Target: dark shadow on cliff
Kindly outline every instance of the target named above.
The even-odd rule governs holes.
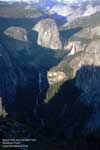
[[[67,22],[67,21],[66,17],[60,15],[56,13],[52,14],[50,17],[53,19],[55,19],[58,26],[62,25]]]
[[[100,102],[100,96],[98,93],[99,89],[98,86],[100,82],[100,76],[99,78],[100,72],[100,67],[90,66],[83,66],[82,68],[77,71],[76,76],[73,80],[66,81],[60,88],[58,92],[55,95],[48,103],[43,105],[39,111],[40,118],[44,120],[45,125],[43,134],[48,135],[48,137],[50,133],[50,136],[55,134],[56,132],[59,133],[60,131],[67,137],[74,136],[74,134],[79,137],[79,135],[85,134],[86,136],[87,132],[87,131],[91,132],[91,129],[93,130],[93,133],[96,129],[100,128],[100,126],[97,127],[97,126],[99,122],[99,118],[98,117],[98,121],[95,125],[95,122],[89,121],[92,116],[94,111],[95,111],[99,112],[100,110],[99,106]],[[78,80],[80,87],[85,85],[87,89],[87,87],[93,89],[93,91],[89,89],[87,90],[91,93],[84,93],[82,89],[77,88],[75,85],[76,80]],[[95,106],[95,104],[96,102],[97,104],[97,111]],[[89,127],[88,124],[89,122],[91,126]],[[91,85],[89,85],[90,83],[90,79],[91,81]],[[90,99],[96,100],[95,101],[95,102]],[[90,127],[92,126],[95,128],[92,128]],[[53,131],[51,134],[51,130]],[[84,130],[84,134],[82,133]],[[94,90],[95,88],[95,92]]]
[[[48,15],[40,16],[42,17],[32,18],[12,18],[0,17],[0,33],[3,33],[7,28],[12,26],[16,26],[24,28],[28,31],[32,31],[31,30],[35,24],[39,22],[41,19],[50,18],[55,19],[55,20],[58,26],[59,25],[64,24],[66,21],[65,17],[59,16],[61,15],[53,14],[52,16]]]
[[[57,150],[59,149],[67,150],[65,149],[72,150],[85,150],[83,149],[89,150],[93,148],[97,150],[99,150],[100,146],[100,127],[99,125],[98,129],[96,125],[94,130],[88,129],[86,127],[88,122],[89,122],[93,112],[95,113],[95,106],[88,103],[86,103],[87,99],[87,94],[82,101],[81,96],[82,95],[87,93],[82,92],[84,91],[80,89],[79,89],[75,86],[76,80],[79,80],[79,84],[83,84],[85,81],[89,87],[88,83],[90,79],[94,79],[94,81],[90,83],[94,85],[91,85],[93,88],[99,85],[100,81],[99,77],[100,73],[100,67],[90,66],[84,66],[78,70],[74,79],[72,80],[67,81],[61,86],[59,91],[55,95],[48,103],[43,105],[40,109],[38,113],[39,113],[40,118],[37,118],[38,122],[37,126],[34,128],[38,128],[36,136],[40,141],[40,147],[44,149],[45,150],[53,149]],[[97,111],[99,111],[100,109],[98,104],[98,108]],[[91,124],[94,124],[94,120],[93,120]],[[99,120],[97,120],[97,125],[99,122]],[[98,85],[97,85],[97,81],[98,81]],[[90,93],[91,97],[92,93]],[[32,146],[34,147],[34,143]]]
[[[87,84],[88,84],[90,77],[93,81],[89,87],[93,87],[93,89],[97,90],[100,82],[100,67],[90,66],[84,66],[78,70],[74,79],[73,80],[69,80],[62,84],[59,91],[55,95],[48,103],[49,104],[43,104],[43,98],[41,103],[38,108],[37,118],[34,118],[34,114],[33,109],[35,105],[36,97],[37,97],[39,88],[38,87],[38,79],[37,77],[39,72],[35,69],[37,69],[33,62],[33,65],[29,65],[29,59],[25,62],[24,66],[20,64],[22,61],[22,56],[19,60],[19,55],[17,55],[13,53],[3,43],[3,45],[4,49],[12,62],[15,75],[15,78],[17,82],[16,87],[14,87],[16,90],[16,97],[12,97],[17,100],[17,103],[15,103],[8,109],[6,103],[7,102],[13,98],[6,94],[9,90],[11,95],[12,92],[13,94],[12,84],[9,82],[4,82],[7,81],[11,81],[9,77],[13,73],[10,69],[12,68],[6,68],[4,67],[5,63],[4,59],[1,59],[0,63],[2,71],[0,71],[0,84],[0,96],[4,98],[4,104],[8,110],[11,114],[10,109],[12,109],[11,111],[17,110],[19,113],[18,117],[20,116],[21,121],[25,123],[27,121],[26,120],[31,123],[32,123],[32,128],[33,128],[32,132],[33,132],[34,128],[37,132],[36,138],[40,140],[40,146],[44,144],[45,146],[47,143],[47,150],[51,147],[58,148],[59,146],[63,146],[63,150],[67,148],[69,148],[69,150],[83,150],[82,145],[87,150],[91,147],[92,147],[91,141],[94,141],[93,146],[98,145],[98,141],[99,137],[96,136],[99,131],[100,133],[100,130],[96,130],[95,132],[87,134],[84,130],[85,125],[86,127],[86,124],[94,110],[94,108],[92,104],[88,105],[88,104],[84,102],[87,98],[88,97],[84,97],[83,101],[80,99],[83,94],[82,90],[77,88],[75,85],[76,80],[79,80],[81,85],[85,79]],[[34,50],[37,50],[37,53],[41,51],[42,49],[47,55],[48,50],[41,47],[38,47],[38,45],[34,45],[36,46]],[[46,71],[48,71],[49,67],[53,67],[53,64],[48,67]],[[48,143],[44,142],[49,138],[49,142]],[[55,56],[55,52],[52,52],[53,57]],[[8,86],[7,91],[5,87],[6,84]],[[0,52],[4,55],[2,49]],[[33,117],[33,121],[29,117]],[[56,64],[57,63],[61,60],[57,60]],[[32,40],[34,36],[35,35],[32,35]],[[9,71],[11,71],[10,74],[9,76]],[[64,141],[66,143],[61,143]],[[99,107],[98,105],[98,109],[99,111]],[[82,133],[84,131],[84,135]],[[52,147],[52,143],[53,141],[53,145]],[[37,68],[40,69],[42,68]],[[66,141],[67,138],[67,143]],[[34,143],[33,146],[34,148]]]
[[[57,51],[42,47],[37,44],[37,41],[38,33],[34,31],[30,31],[29,33],[28,31],[28,38],[29,38],[27,42],[24,42],[10,37],[3,34],[1,34],[1,37],[0,42],[2,46],[1,51],[1,55],[3,56],[0,62],[0,66],[1,70],[0,72],[1,80],[1,95],[0,95],[3,99],[5,104],[5,107],[9,115],[10,114],[15,114],[19,112],[19,116],[22,116],[22,118],[26,117],[26,112],[28,113],[27,116],[33,116],[34,112],[33,112],[36,106],[36,100],[38,97],[38,101],[39,105],[43,103],[42,95],[40,95],[39,90],[39,73],[43,73],[42,80],[42,88],[44,89],[48,89],[47,71],[52,67],[58,64],[62,58],[63,57],[58,56],[58,52]],[[17,104],[15,104],[15,101],[17,101]]]
[[[25,58],[27,59],[26,62],[26,64],[33,62],[34,67],[35,66],[37,66],[38,69],[40,65],[40,68],[47,68],[49,69],[58,63],[61,59],[62,58],[58,57],[57,56],[58,51],[57,51],[47,48],[40,46],[37,44],[38,33],[34,31],[30,31],[29,33],[28,31],[28,41],[26,42],[24,42],[20,40],[12,38],[9,36],[7,36],[3,34],[1,34],[1,38],[0,41],[2,45],[3,45],[5,49],[6,47],[6,51],[8,51],[9,55],[14,55],[12,56],[16,58],[14,59],[20,59],[20,62],[23,62]],[[22,58],[24,57],[23,61],[21,60],[21,56]],[[26,58],[25,56],[26,54]],[[47,61],[48,59],[48,63]]]
[[[15,26],[22,27],[29,31],[30,31],[35,24],[42,19],[46,17],[44,16],[36,18],[33,19],[31,18],[12,18],[0,17],[0,32],[3,33],[8,27]]]
[[[82,27],[78,27],[76,28],[66,29],[65,31],[65,29],[61,31],[60,32],[60,36],[62,37],[62,41],[65,42],[69,40],[72,36],[82,30]]]

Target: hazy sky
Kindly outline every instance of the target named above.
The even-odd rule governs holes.
[[[65,1],[65,2],[74,2],[77,1],[77,0],[55,0],[61,2],[61,1]],[[21,1],[21,0],[0,0],[0,1]],[[22,0],[22,1],[28,1],[28,0]],[[33,0],[34,2],[35,0]],[[42,0],[41,1],[42,1]],[[79,1],[79,0],[78,0]],[[82,0],[81,1],[82,1]],[[84,1],[84,0],[83,0]]]
[[[70,3],[83,1],[88,1],[86,0],[55,0],[53,1],[64,2],[69,2]],[[1,1],[13,1],[11,2],[18,1],[31,1],[29,0],[0,0]],[[34,2],[39,0],[33,0]],[[47,0],[49,1],[51,0]],[[41,1],[42,1],[43,0],[41,0]],[[92,0],[90,0],[90,1],[91,1]]]

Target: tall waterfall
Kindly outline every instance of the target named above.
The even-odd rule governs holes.
[[[39,72],[38,77],[38,84],[39,90],[38,94],[36,98],[35,108],[34,109],[34,113],[36,113],[37,109],[37,108],[39,104],[40,95],[42,91],[42,81],[41,72]]]
[[[34,111],[35,114],[37,112],[37,108],[39,103],[39,95],[37,95],[36,100]]]
[[[69,54],[67,55],[70,56],[75,54],[75,45],[73,43],[73,46]]]
[[[41,87],[43,86],[41,86],[42,82],[41,72],[39,72],[39,79],[38,83],[39,89],[39,95],[41,93],[42,89]]]

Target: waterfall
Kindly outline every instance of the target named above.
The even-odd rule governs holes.
[[[36,113],[37,109],[37,108],[39,104],[40,95],[42,91],[41,87],[42,85],[42,81],[41,72],[39,72],[38,77],[38,84],[39,90],[38,94],[36,98],[35,108],[34,109],[34,113]]]
[[[38,83],[39,89],[39,94],[40,94],[42,90],[41,87],[42,81],[41,72],[39,72],[39,79]]]
[[[37,95],[36,102],[36,106],[37,108],[39,103],[38,100],[39,102],[39,97]]]
[[[73,43],[73,46],[69,54],[67,55],[70,56],[75,54],[75,45]]]
[[[0,117],[2,114],[3,109],[2,102],[2,98],[0,96]]]
[[[40,118],[42,126],[45,127],[45,122],[42,118],[41,120]]]
[[[37,112],[37,108],[39,103],[39,96],[37,94],[36,101],[34,111],[35,114]]]

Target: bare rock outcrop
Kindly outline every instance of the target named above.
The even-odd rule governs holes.
[[[79,55],[77,56],[73,59],[72,60],[70,63],[70,65],[73,69],[74,71],[74,75],[77,71],[78,70],[83,66],[89,65],[100,66],[100,39],[99,39],[95,41],[93,41],[89,44],[85,50],[86,51],[84,51]]]
[[[62,47],[61,40],[60,42],[60,37],[57,26],[56,22],[52,19],[48,18],[47,19],[43,19],[34,26],[33,29],[34,30],[38,32],[38,39],[37,43],[42,46],[48,48],[58,50],[56,49],[61,49]]]
[[[4,32],[5,35],[10,36],[10,37],[15,39],[18,40],[25,42],[27,42],[28,38],[27,37],[27,32],[24,28],[20,27],[19,27],[11,26],[13,27],[8,27]]]
[[[7,111],[6,113],[5,109],[3,105],[3,101],[1,97],[0,98],[0,117],[4,117],[5,118],[7,114]]]
[[[52,13],[50,14],[57,13],[59,15],[67,17],[69,15],[73,13],[73,10],[70,6],[61,4],[56,4],[58,5],[55,5],[51,8],[49,12]]]
[[[50,85],[61,82],[65,80],[67,79],[65,78],[67,78],[65,73],[60,71],[49,71],[47,75],[48,81]]]
[[[96,111],[100,101],[100,90],[99,92],[100,86],[100,68],[100,39],[92,41],[91,41],[89,45],[86,47],[85,51],[84,51],[78,55],[77,55],[70,61],[70,65],[73,69],[75,80],[75,85],[80,89],[84,92],[83,93],[80,98],[82,102],[92,106],[96,108]]]
[[[100,37],[100,26],[96,25],[98,26],[93,27],[89,27],[85,28],[79,32],[74,35],[73,38],[76,39],[85,39],[85,38],[89,40],[90,39],[92,39]]]
[[[71,37],[69,42],[65,45],[65,50],[69,50],[71,54],[71,52],[74,46],[74,52],[73,56],[69,58],[69,65],[73,70],[73,78],[75,77],[75,86],[82,90],[82,94],[80,98],[82,102],[97,108],[100,102],[100,90],[99,92],[100,87],[99,83],[100,79],[100,75],[99,77],[100,71],[100,29],[99,25],[95,25],[97,26],[88,27],[83,29],[79,32],[73,35],[73,37]]]
[[[84,49],[86,45],[84,43],[83,45],[81,41],[70,41],[67,43],[65,43],[64,48],[64,50],[69,51],[69,55],[73,54],[74,55],[79,52],[84,51]]]
[[[28,33],[27,30],[21,27],[17,26],[11,26],[9,27],[4,31],[5,39],[4,38],[5,42],[4,42],[6,46],[7,47],[11,50],[13,51],[13,50],[17,52],[19,51],[23,51],[21,50],[26,49],[27,52],[29,52],[29,47],[30,45],[28,37]]]

